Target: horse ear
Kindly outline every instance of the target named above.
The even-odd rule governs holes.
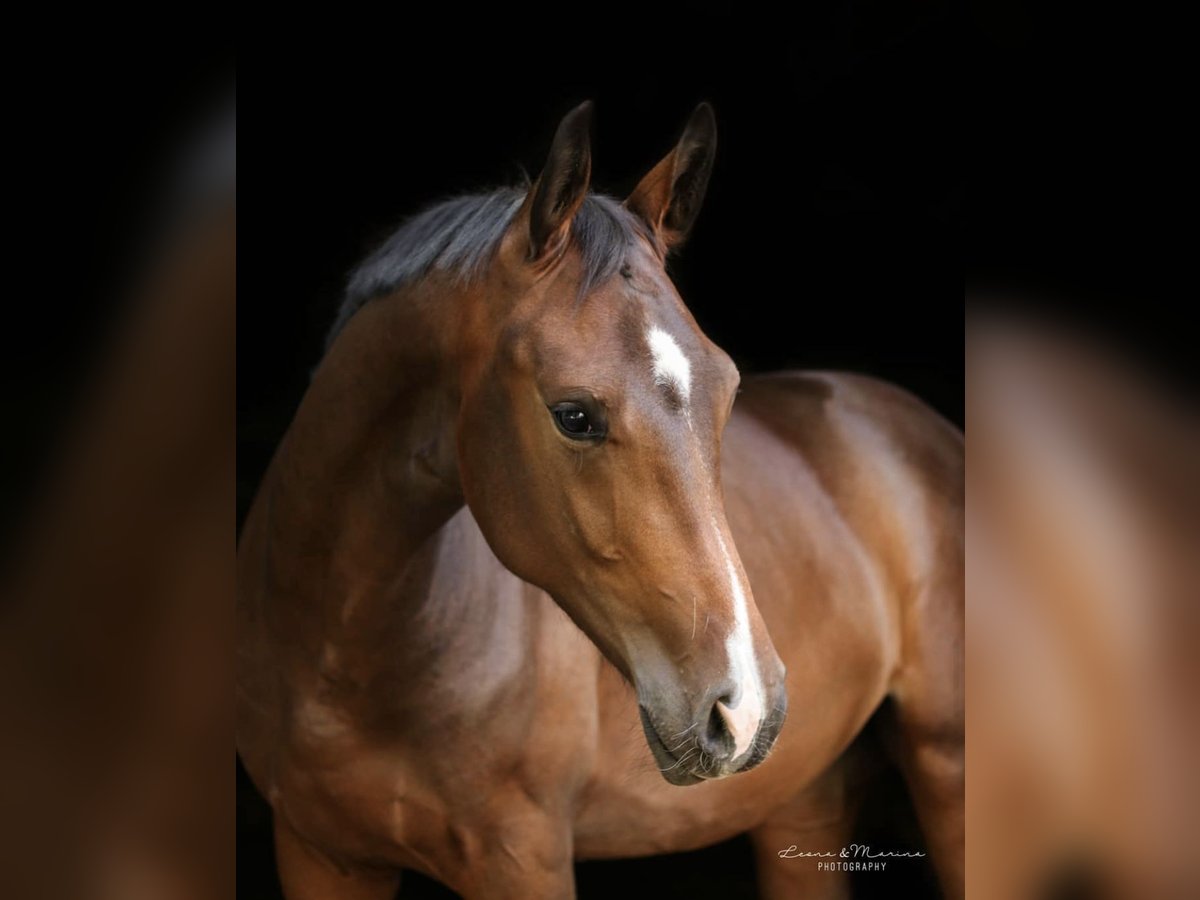
[[[713,107],[707,102],[702,102],[693,111],[675,148],[645,176],[625,201],[625,206],[643,218],[654,230],[668,250],[678,246],[685,240],[697,216],[707,188],[716,151],[716,122]]]
[[[593,101],[587,100],[568,112],[557,128],[546,164],[526,199],[530,245],[529,256],[532,261],[554,255],[565,241],[573,218],[583,201],[589,188],[591,168],[590,127],[593,109]]]

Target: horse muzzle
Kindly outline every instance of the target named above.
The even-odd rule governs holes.
[[[740,697],[735,704],[728,702],[727,692],[702,705],[690,724],[676,728],[659,719],[643,704],[639,704],[639,712],[646,739],[658,768],[664,779],[675,785],[690,785],[750,770],[762,762],[770,752],[786,718],[787,704],[786,692],[781,687],[771,698],[770,705],[760,704],[761,712],[754,712],[754,698]],[[747,724],[756,719],[752,732],[747,733]]]

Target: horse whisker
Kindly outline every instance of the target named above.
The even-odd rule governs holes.
[[[694,748],[693,750],[678,759],[674,765],[666,768],[660,768],[660,771],[665,772],[670,771],[684,763],[692,754],[696,752]]]
[[[668,748],[670,752],[674,755],[681,749],[693,741],[690,738],[682,741],[672,747]]]
[[[694,729],[698,723],[693,723],[692,725],[680,732],[676,734],[671,736],[670,741],[678,738]]]

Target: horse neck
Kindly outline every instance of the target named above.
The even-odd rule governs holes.
[[[454,431],[457,408],[456,323],[470,296],[435,284],[423,284],[365,305],[347,324],[323,359],[269,471],[262,496],[266,602],[308,627],[301,629],[320,642],[351,620],[372,616],[371,606],[390,602],[415,554],[465,502],[458,481]]]

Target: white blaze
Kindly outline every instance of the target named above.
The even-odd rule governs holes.
[[[763,716],[763,691],[751,637],[746,596],[736,568],[719,526],[714,520],[714,527],[730,580],[734,625],[726,641],[727,652],[733,671],[733,678],[740,686],[740,698],[736,706],[731,708],[722,702],[717,703],[718,710],[735,741],[735,759],[745,754],[757,732]]]
[[[754,651],[750,630],[746,595],[741,578],[718,525],[714,519],[713,525],[729,578],[731,599],[733,606],[733,627],[725,642],[733,679],[740,688],[740,696],[736,705],[731,707],[722,702],[717,703],[718,710],[735,741],[735,759],[742,756],[750,747],[763,718],[763,689]],[[646,335],[653,359],[654,378],[657,384],[673,388],[678,395],[691,426],[689,405],[691,381],[690,362],[673,336],[657,326],[650,326]]]
[[[652,352],[655,381],[661,385],[671,386],[676,390],[686,410],[690,394],[690,362],[674,338],[667,332],[656,326],[652,326],[647,333],[647,341]]]

